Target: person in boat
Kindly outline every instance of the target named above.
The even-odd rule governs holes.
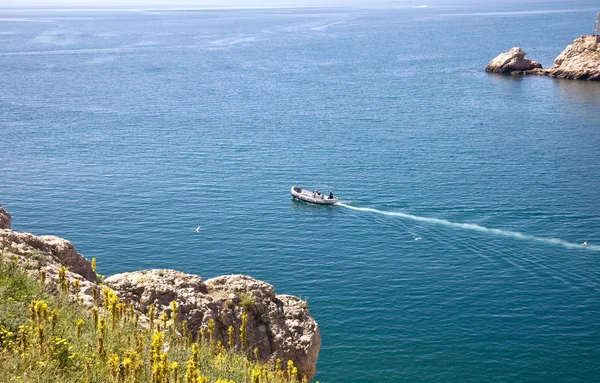
[[[329,199],[334,199],[334,196],[332,192],[330,190]]]

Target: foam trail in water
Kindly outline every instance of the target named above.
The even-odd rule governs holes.
[[[424,217],[398,212],[393,212],[383,211],[371,208],[363,208],[351,206],[340,202],[338,205],[348,208],[352,210],[368,212],[389,216],[399,217],[421,222],[425,222],[465,229],[498,235],[517,239],[534,241],[563,246],[567,248],[580,248],[597,251],[600,251],[600,246],[585,246],[556,238],[544,238],[518,232],[484,227],[476,224],[451,222],[447,220],[435,218]]]

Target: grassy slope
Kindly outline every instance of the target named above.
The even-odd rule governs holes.
[[[174,323],[166,318],[154,319],[152,329],[139,327],[137,315],[114,296],[105,296],[105,305],[96,315],[64,294],[52,295],[44,284],[29,277],[4,255],[0,260],[0,383],[11,382],[167,382],[171,383],[214,382],[222,383],[267,382],[279,383],[296,381],[296,370],[293,366],[264,364],[254,360],[251,352],[244,353],[210,341],[210,331],[205,332],[204,337],[195,343],[187,333],[183,323]],[[241,330],[236,328],[233,332],[239,345]]]

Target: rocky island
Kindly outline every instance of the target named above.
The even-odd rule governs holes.
[[[525,58],[525,52],[517,47],[512,48],[509,52],[503,53],[498,56],[491,61],[486,68],[486,72],[520,75],[541,75],[559,78],[595,81],[600,81],[600,36],[590,35],[592,36],[582,36],[573,41],[571,45],[567,46],[554,61],[554,68],[543,68],[538,62]]]
[[[309,312],[308,303],[294,296],[276,294],[272,285],[244,275],[228,275],[205,280],[198,276],[173,270],[144,270],[114,275],[103,280],[95,273],[95,261],[91,262],[78,253],[71,242],[55,236],[37,236],[27,233],[11,231],[11,215],[0,204],[0,261],[13,264],[23,270],[34,280],[40,281],[51,291],[58,293],[61,289],[72,300],[97,313],[108,307],[102,302],[114,293],[123,306],[129,308],[139,321],[140,326],[152,329],[152,323],[160,323],[158,318],[170,318],[184,324],[185,332],[195,341],[209,329],[211,342],[240,349],[232,340],[232,329],[246,329],[243,341],[251,352],[253,360],[275,366],[275,362],[297,368],[299,381],[309,381],[314,377],[321,340],[319,327]],[[0,347],[7,331],[2,329],[2,317],[0,314]]]

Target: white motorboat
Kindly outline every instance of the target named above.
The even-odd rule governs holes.
[[[326,205],[333,205],[339,202],[338,198],[334,196],[333,199],[329,196],[316,192],[312,192],[308,190],[297,187],[291,187],[291,193],[293,197],[299,200],[304,201],[310,203]]]

